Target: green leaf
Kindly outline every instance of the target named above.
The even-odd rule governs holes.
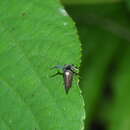
[[[0,2],[1,8],[0,12],[1,16],[0,24],[1,28],[0,33],[0,77],[0,127],[3,130],[68,130],[80,130],[83,128],[84,110],[83,103],[83,99],[81,95],[77,84],[77,80],[74,80],[73,85],[68,95],[65,94],[64,88],[63,77],[59,76],[52,78],[49,77],[57,71],[55,70],[50,70],[50,68],[58,64],[62,65],[67,64],[74,64],[79,66],[80,62],[80,43],[78,39],[76,30],[74,24],[58,1],[52,0],[43,1],[39,0],[26,1],[26,0],[19,1],[15,0],[8,2],[10,1],[5,0]]]

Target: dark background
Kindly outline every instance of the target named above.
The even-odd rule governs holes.
[[[82,45],[82,61],[80,71],[80,87],[82,91],[85,102],[86,115],[85,126],[85,130],[130,130],[130,23],[129,25],[130,18],[130,14],[129,1],[120,1],[122,2],[109,3],[87,4],[69,4],[65,5],[66,10],[75,22],[78,30],[79,37],[81,41]]]

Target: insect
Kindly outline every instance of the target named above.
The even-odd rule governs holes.
[[[77,75],[78,75],[78,71],[77,73],[78,69],[78,68],[72,64],[66,64],[63,66],[59,65],[52,67],[54,68],[63,70],[61,71],[63,72],[59,72],[59,71],[55,74],[50,77],[53,77],[57,75],[62,75],[64,79],[64,83],[66,94],[68,94],[70,87],[71,89],[74,74]]]

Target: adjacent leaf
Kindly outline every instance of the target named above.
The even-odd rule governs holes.
[[[130,10],[130,1],[129,0],[125,0],[126,4],[126,6],[128,9],[129,12]]]
[[[98,46],[95,45],[95,46],[96,47],[89,51],[90,55],[88,53],[88,56],[84,57],[83,66],[82,64],[81,78],[82,76],[81,85],[82,89],[84,98],[86,105],[86,114],[88,118],[86,121],[87,125],[89,124],[91,120],[95,120],[93,116],[98,112],[96,110],[100,109],[100,103],[103,97],[102,96],[103,89],[105,88],[104,84],[106,79],[107,78],[106,73],[108,70],[109,63],[113,60],[112,59],[116,52],[116,50],[118,47],[118,45],[119,39],[118,39],[109,33],[105,31],[99,29],[94,26],[96,28],[92,29],[91,27],[87,27],[87,30],[90,30],[88,31],[86,31],[86,36],[89,43],[96,44],[98,43]],[[86,48],[87,44],[84,44],[84,48]],[[91,55],[93,50],[93,55]],[[104,42],[104,41],[106,41],[105,45]],[[96,39],[96,41],[92,40]],[[94,33],[96,34],[94,35],[91,34],[95,34]],[[93,36],[93,39],[92,38],[92,36]],[[95,49],[95,53],[94,51]],[[87,33],[88,32],[90,33]],[[104,37],[101,37],[102,36]],[[85,50],[84,51],[85,53]]]
[[[82,4],[99,4],[108,3],[106,4],[111,3],[118,3],[122,1],[120,0],[68,0],[70,1],[66,0],[62,0],[64,3],[70,5],[71,4],[75,5],[74,4],[82,5],[80,4],[84,5]]]
[[[128,43],[126,46],[127,48],[125,52],[125,55],[123,56],[123,60],[120,60],[117,65],[118,71],[113,78],[113,84],[114,94],[115,96],[114,101],[111,108],[111,111],[109,111],[109,122],[111,125],[109,126],[109,130],[123,130],[121,129],[129,130],[130,128],[130,116],[129,118],[130,112],[130,101],[129,103],[130,96],[129,91],[130,93],[130,79],[129,81],[130,75],[130,67],[129,69],[130,61],[129,59],[130,55],[130,46]],[[111,113],[111,117],[110,115]]]
[[[5,0],[0,2],[1,7],[0,14],[1,14],[0,23],[1,28],[0,31],[0,75],[0,127],[3,130],[52,130],[81,130],[83,127],[84,110],[83,105],[83,100],[79,89],[76,81],[72,84],[74,85],[67,96],[64,90],[63,77],[58,76],[54,78],[49,77],[57,71],[55,70],[50,70],[50,68],[58,64],[64,65],[65,64],[74,64],[79,66],[80,62],[80,43],[77,36],[74,24],[58,1],[53,0],[43,1],[39,0],[25,1],[27,0],[17,1],[18,0],[9,1]]]

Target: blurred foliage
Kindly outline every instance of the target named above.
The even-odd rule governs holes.
[[[81,78],[80,83],[80,87],[81,87],[85,102],[86,116],[85,126],[85,130],[130,130],[130,101],[129,103],[130,97],[130,93],[129,95],[130,89],[130,34],[129,15],[125,3],[113,3],[109,4],[97,4],[75,5],[67,5],[66,8],[68,12],[76,22],[82,44],[82,61],[80,75]]]
[[[71,5],[69,4],[92,4],[92,3],[94,4],[97,3],[95,4],[100,3],[111,3],[120,2],[123,0],[63,0],[61,1],[65,4]]]
[[[130,11],[130,0],[124,0],[126,1],[126,5],[128,9],[129,13]]]

